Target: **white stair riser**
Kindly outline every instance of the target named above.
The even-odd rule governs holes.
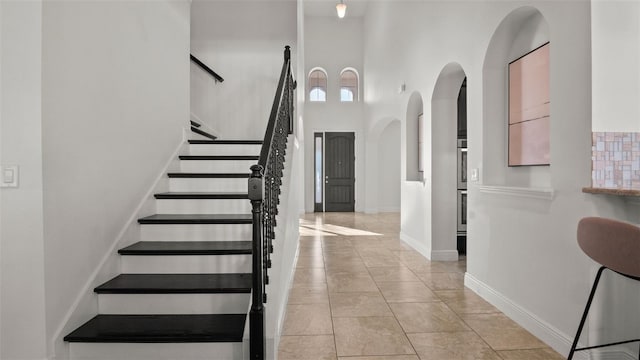
[[[222,255],[210,256],[206,255],[178,256],[121,256],[122,273],[138,273],[142,274],[165,273],[251,273],[251,255],[239,255]]]
[[[240,294],[99,294],[98,298],[99,314],[134,314],[150,315],[157,314],[238,314],[246,312],[248,308],[250,300],[250,293],[244,293]]]
[[[183,360],[187,359],[192,360],[236,360],[243,359],[243,352],[242,343],[150,343],[146,344],[136,343],[70,343],[70,359],[75,360]]]
[[[248,178],[170,178],[170,191],[175,192],[246,192],[248,188]],[[249,173],[249,171],[244,171],[244,173]]]
[[[261,145],[235,144],[193,144],[189,145],[189,155],[242,155],[259,156],[261,149]]]
[[[180,160],[180,167],[182,172],[192,172],[215,173],[251,173],[250,167],[258,163],[258,160]]]
[[[238,214],[251,213],[251,205],[249,199],[163,199],[156,200],[157,209],[157,213],[162,214]]]
[[[157,225],[141,225],[141,236],[140,241],[225,241],[248,240],[252,239],[252,228],[251,224],[189,224],[167,225]]]

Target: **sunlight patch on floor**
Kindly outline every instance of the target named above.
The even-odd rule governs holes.
[[[300,236],[320,236],[318,235],[327,236],[381,236],[383,234],[341,226],[329,224],[324,224],[318,221],[317,222],[301,219],[300,222]]]

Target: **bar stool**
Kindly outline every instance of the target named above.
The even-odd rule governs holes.
[[[583,252],[597,262],[602,265],[598,271],[596,276],[572,346],[567,360],[572,360],[574,352],[640,341],[640,339],[629,340],[580,348],[576,348],[595,294],[603,270],[608,269],[627,278],[640,281],[640,227],[630,224],[614,220],[596,217],[588,217],[580,220],[577,230],[577,241]]]

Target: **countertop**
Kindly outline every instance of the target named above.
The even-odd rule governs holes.
[[[600,194],[604,194],[622,196],[640,196],[640,189],[622,189],[608,188],[604,188],[584,187],[581,191],[585,193]]]

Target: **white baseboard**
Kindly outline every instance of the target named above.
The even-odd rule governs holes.
[[[431,254],[431,249],[427,248],[425,245],[414,238],[405,233],[401,231],[400,234],[400,239],[410,246],[422,255],[429,260],[431,260],[432,252]]]
[[[569,337],[556,328],[539,318],[534,314],[523,308],[491,287],[479,280],[469,273],[465,273],[464,283],[466,287],[473,291],[501,311],[510,318],[556,351],[565,356],[567,355],[571,347],[573,340],[573,336]],[[591,354],[584,352],[575,353],[574,359],[579,360],[592,360]],[[627,359],[619,357],[606,357],[605,359]]]
[[[626,351],[622,350],[611,350],[602,349],[598,350],[593,350],[594,353],[591,358],[593,360],[637,360],[636,354],[632,354]]]
[[[435,250],[431,251],[431,260],[434,261],[456,261],[459,259],[459,255],[457,250]]]

